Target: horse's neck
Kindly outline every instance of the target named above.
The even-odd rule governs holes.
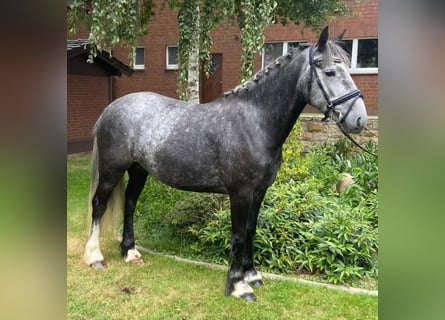
[[[238,93],[240,99],[246,102],[251,107],[247,108],[247,112],[253,112],[249,116],[254,116],[256,120],[266,136],[271,147],[280,147],[285,141],[302,110],[307,103],[300,89],[301,85],[302,68],[297,61],[286,61],[286,64],[273,66],[268,72],[262,71],[258,74],[258,79],[247,83],[243,89],[242,85],[238,90],[244,90]],[[292,68],[289,70],[280,70],[280,68]]]

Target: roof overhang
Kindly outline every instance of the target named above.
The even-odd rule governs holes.
[[[99,60],[103,64],[107,66],[108,72],[111,75],[121,76],[123,74],[130,76],[134,71],[133,69],[115,57],[111,56],[109,52],[102,50],[97,52],[97,56],[94,58]],[[88,56],[90,49],[90,45],[86,39],[79,39],[77,40],[67,40],[67,58],[70,59],[83,55]],[[86,60],[85,58],[85,63],[87,63]]]

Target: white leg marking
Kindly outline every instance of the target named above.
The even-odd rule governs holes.
[[[104,259],[99,247],[99,235],[100,231],[99,229],[99,225],[93,224],[92,230],[89,238],[86,245],[85,250],[84,259],[87,264],[90,265],[93,263],[100,261],[103,261]]]
[[[237,297],[241,297],[248,294],[253,294],[254,292],[252,288],[244,281],[239,281],[234,284],[234,291],[230,294],[233,296]]]
[[[142,256],[137,249],[129,249],[125,258],[125,262],[138,263],[143,263]]]
[[[246,272],[244,276],[244,280],[245,282],[249,283],[258,282],[256,281],[262,282],[262,277],[260,273],[258,272],[248,271],[250,272]]]

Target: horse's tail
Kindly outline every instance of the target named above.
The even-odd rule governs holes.
[[[125,203],[124,182],[123,177],[116,186],[108,202],[106,210],[100,221],[100,227],[101,235],[117,238],[118,234],[118,226],[120,222],[119,218],[123,216]],[[99,179],[99,174],[98,159],[99,157],[97,145],[97,139],[95,136],[94,140],[91,161],[91,176],[88,209],[88,231],[91,231],[92,213],[92,201],[98,185]]]

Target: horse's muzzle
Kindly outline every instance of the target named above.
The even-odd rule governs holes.
[[[344,131],[348,133],[352,133],[357,134],[361,133],[366,126],[367,122],[367,117],[366,113],[356,117],[352,117],[351,114],[349,117],[343,118],[338,122],[337,123],[341,128]]]
[[[367,116],[361,116],[357,117],[355,125],[344,128],[351,133],[357,134],[362,132],[362,130],[366,127],[367,121]]]

